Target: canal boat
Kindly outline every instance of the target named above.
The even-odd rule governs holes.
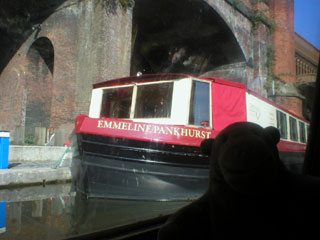
[[[297,171],[301,168],[304,154],[306,147],[308,123],[296,115],[251,91],[243,84],[212,77],[196,77],[183,74],[156,74],[128,77],[104,81],[93,85],[92,95],[89,115],[78,116],[75,121],[75,129],[72,139],[73,158],[71,167],[73,183],[77,190],[84,193],[89,197],[101,197],[114,199],[153,200],[163,201],[196,199],[204,193],[208,185],[209,160],[207,155],[200,153],[200,144],[204,139],[213,138],[223,129],[230,124],[239,121],[248,121],[257,123],[263,127],[274,126],[280,130],[281,140],[278,146],[281,158],[287,166],[293,170]]]

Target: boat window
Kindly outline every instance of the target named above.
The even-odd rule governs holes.
[[[305,143],[306,143],[306,135],[305,124],[303,122],[299,121],[299,132],[300,130],[299,134],[300,138],[300,142]]]
[[[298,137],[297,124],[297,120],[294,118],[290,116],[289,118],[290,128],[290,139],[293,141],[298,141]]]
[[[173,89],[173,82],[165,82],[167,83],[153,84],[145,85],[141,85],[137,87],[137,94],[136,101],[134,118],[170,118],[171,114],[172,97]]]
[[[281,138],[283,139],[287,139],[287,118],[286,114],[282,112],[277,110],[277,128],[279,129]]]
[[[129,118],[130,116],[130,110],[132,99],[133,87],[120,87],[122,88],[105,89],[103,93],[101,109],[100,115],[101,117],[120,118]]]
[[[191,100],[190,106],[189,123],[190,125],[194,125],[203,126],[204,124],[208,124],[210,123],[210,119],[209,114],[210,114],[209,103],[210,99],[209,94],[209,83],[197,81],[193,81],[192,85]]]

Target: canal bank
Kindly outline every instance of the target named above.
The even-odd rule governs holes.
[[[10,164],[8,169],[0,169],[0,188],[14,187],[19,186],[25,185],[46,184],[56,182],[62,182],[71,181],[71,174],[68,160],[63,166],[56,167],[56,161],[34,162],[18,162]]]
[[[45,184],[55,182],[63,182],[71,180],[70,166],[56,167],[56,161],[47,161],[45,162],[25,162],[15,163],[9,164],[9,169],[0,169],[0,188],[13,187],[24,185]]]
[[[44,185],[49,183],[60,182],[66,182],[71,181],[70,162],[71,164],[71,154],[66,147],[36,146],[10,146],[9,153],[9,163],[7,169],[0,169],[0,188],[6,188],[17,187],[27,185],[35,185],[40,184]]]

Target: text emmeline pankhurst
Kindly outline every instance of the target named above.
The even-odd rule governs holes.
[[[175,127],[146,124],[141,123],[119,122],[111,121],[99,120],[98,123],[97,127],[100,128],[105,128],[123,130],[140,132],[158,134],[169,135],[182,136],[200,138],[205,139],[210,137],[211,132],[203,130],[188,128]]]

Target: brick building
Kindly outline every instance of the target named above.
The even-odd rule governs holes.
[[[309,45],[294,32],[294,17],[293,0],[244,0],[240,1],[224,0],[163,0],[159,1],[141,0],[49,0],[41,4],[36,1],[3,0],[0,4],[1,18],[0,52],[3,57],[0,61],[0,128],[10,130],[15,139],[24,139],[37,137],[36,130],[48,132],[48,137],[55,131],[58,146],[66,141],[74,126],[74,119],[78,114],[88,114],[92,83],[135,74],[139,71],[146,73],[168,72],[168,59],[173,52],[183,48],[186,53],[185,59],[191,63],[183,68],[174,70],[198,76],[215,76],[229,79],[246,84],[249,88],[303,116],[303,84],[297,86],[296,82],[308,82],[301,75],[314,68],[318,63],[315,56],[318,50]]]
[[[298,34],[296,32],[295,37],[295,43],[296,49],[295,53],[296,69],[296,85],[300,92],[304,97],[303,116],[309,120],[311,120],[312,98],[314,95],[315,84],[317,72],[317,68],[319,63],[320,55],[320,50],[318,49]]]
[[[319,50],[314,47],[300,36],[294,31],[294,1],[284,1],[270,0],[271,18],[276,22],[276,29],[273,35],[273,40],[272,44],[274,51],[273,76],[277,87],[271,97],[275,102],[285,107],[299,116],[304,117],[310,120],[311,97],[313,94],[309,94],[311,89],[306,90],[305,83],[307,78],[306,73],[309,77],[309,81],[315,82],[315,76],[319,58]]]

